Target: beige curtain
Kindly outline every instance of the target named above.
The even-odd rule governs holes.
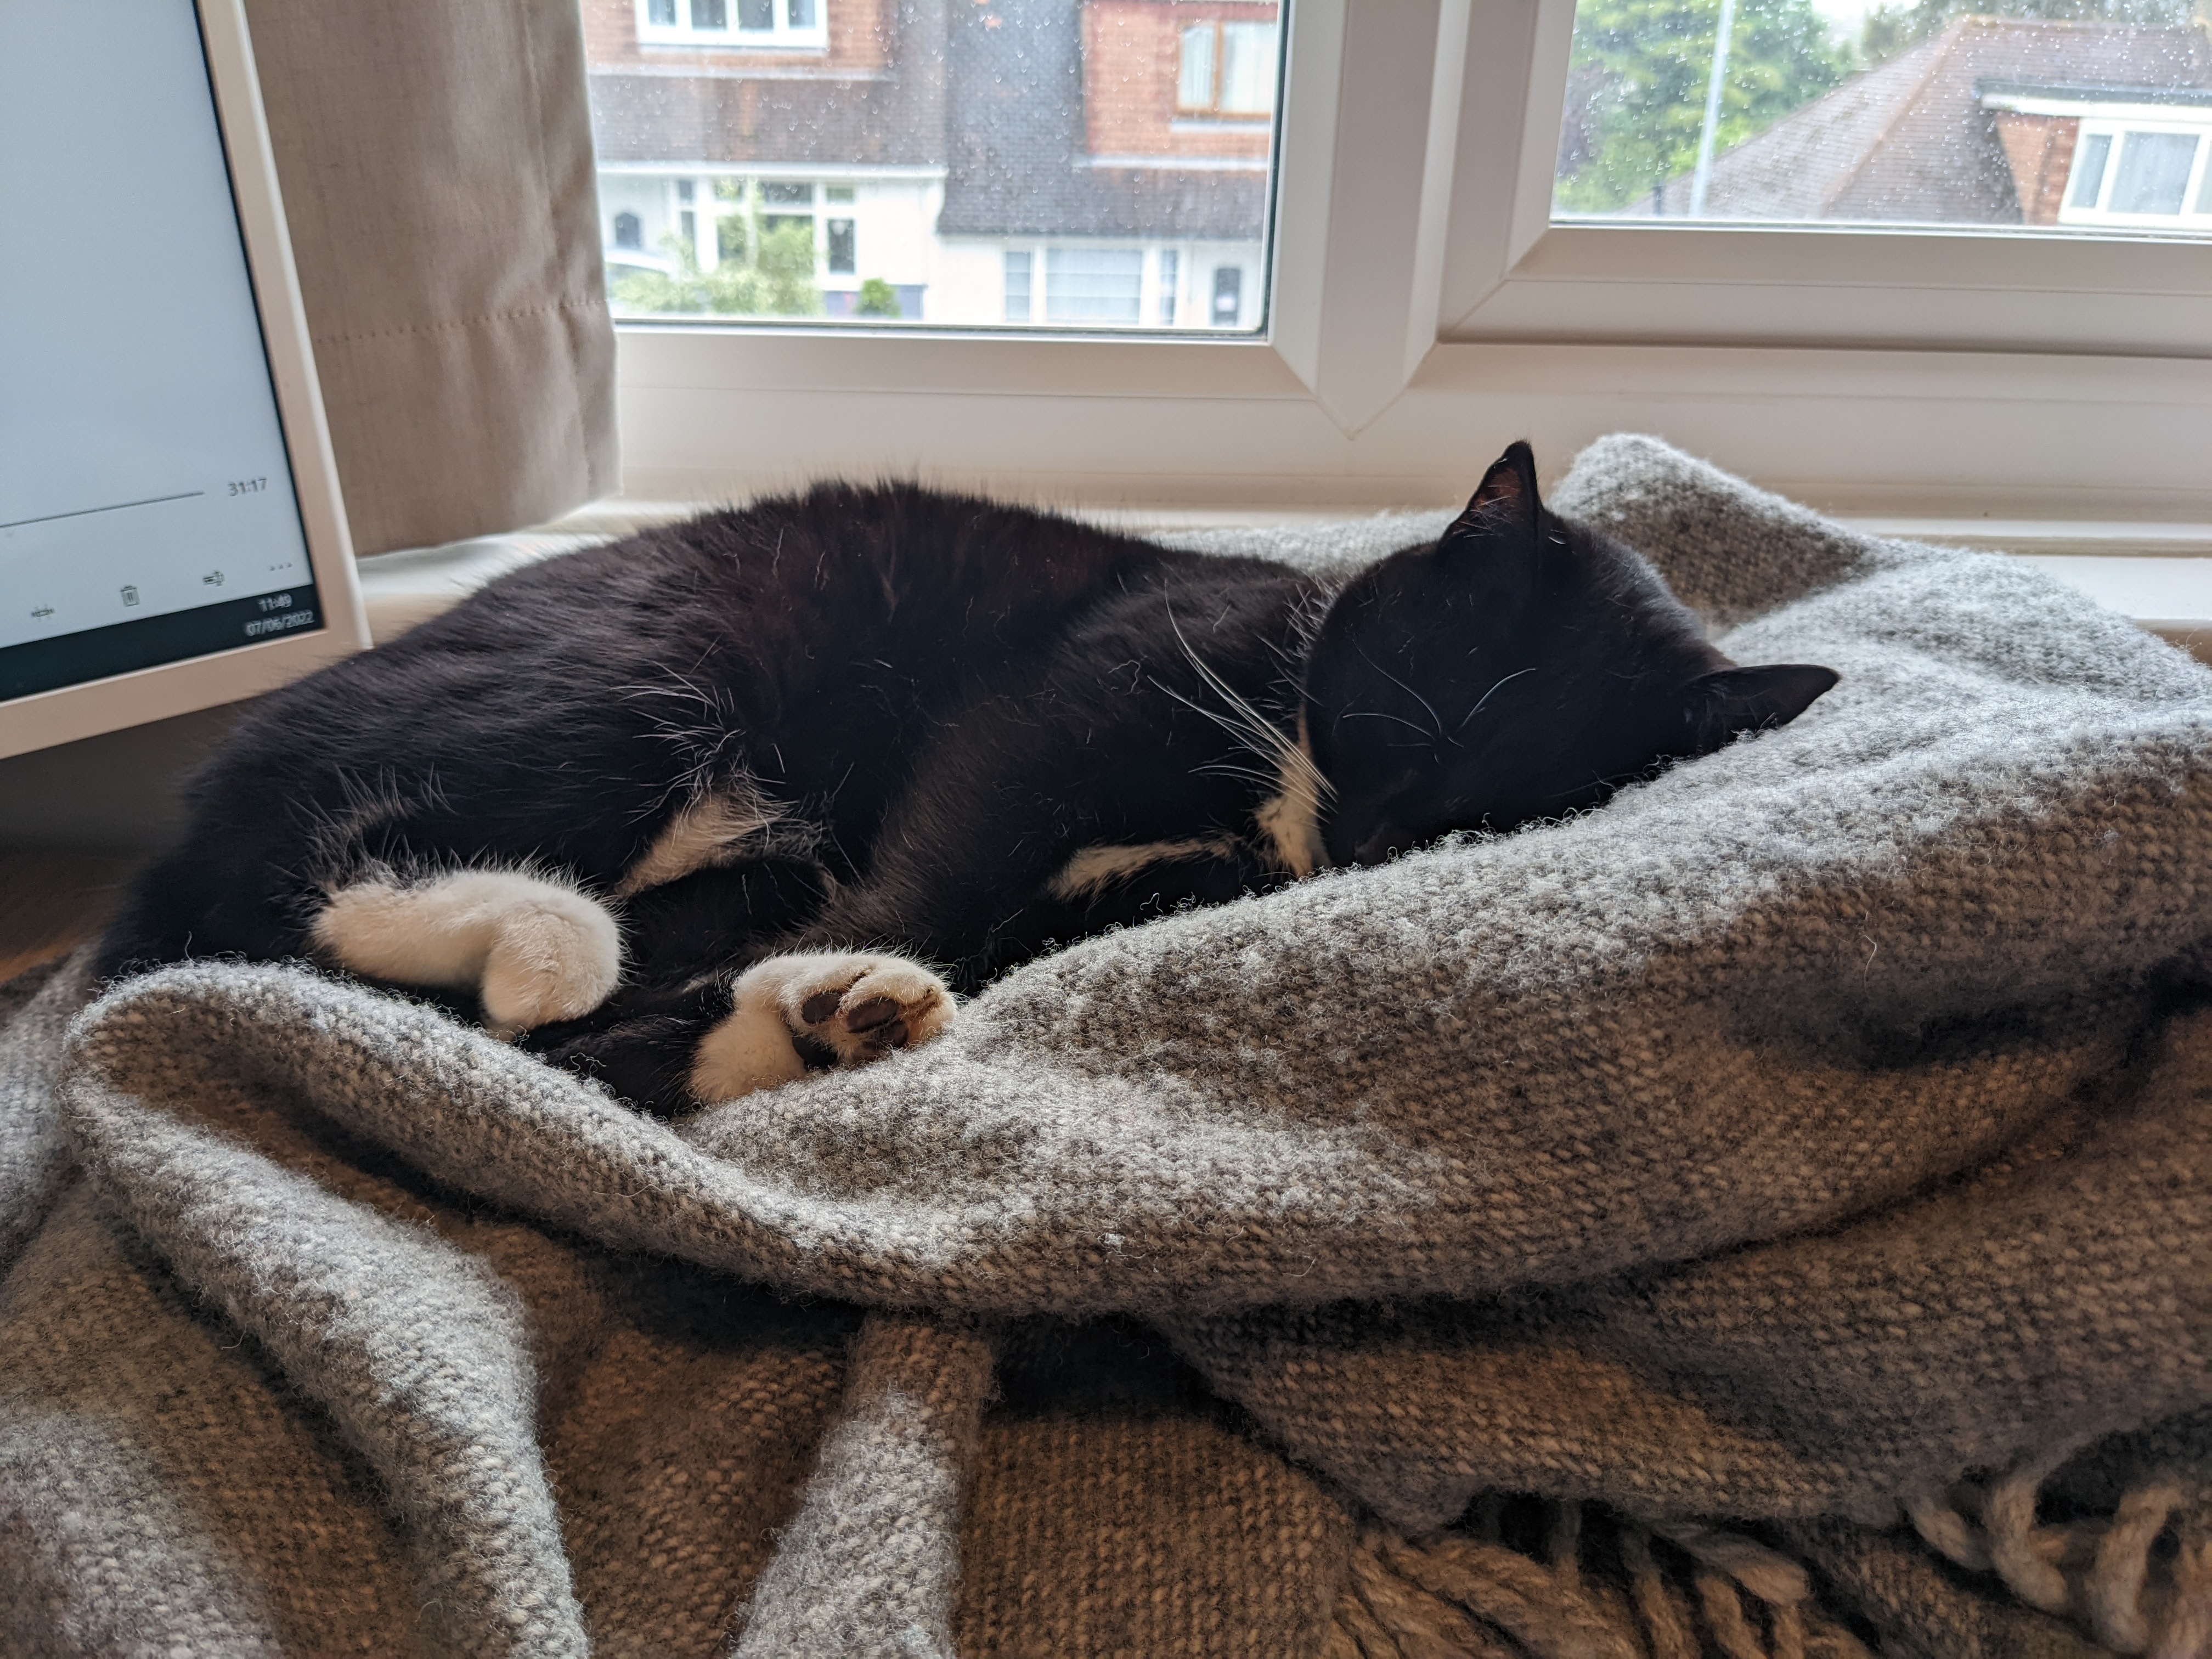
[[[507,530],[546,519],[617,488],[613,337],[604,292],[581,30],[576,0],[248,0],[249,20],[306,307],[356,551],[364,554]]]

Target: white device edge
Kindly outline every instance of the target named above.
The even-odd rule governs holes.
[[[371,643],[248,34],[243,0],[194,0],[242,237],[324,627],[49,690],[0,703],[0,758],[257,696]]]

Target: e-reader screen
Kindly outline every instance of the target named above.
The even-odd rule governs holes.
[[[9,255],[0,269],[0,702],[325,627],[192,0],[10,0],[0,8],[0,222],[9,226]]]

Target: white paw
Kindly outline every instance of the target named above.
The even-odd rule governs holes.
[[[919,1046],[948,1030],[957,1013],[954,994],[933,971],[907,958],[886,954],[851,952],[777,956],[761,962],[740,975],[733,986],[733,1012],[701,1040],[691,1075],[691,1091],[702,1103],[725,1100],[794,1079],[806,1070],[795,1039],[804,1037],[829,1048],[846,1066],[866,1063],[900,1048]]]
[[[620,931],[605,907],[571,886],[541,877],[506,871],[471,871],[409,884],[385,879],[363,883],[334,893],[311,929],[317,945],[350,971],[402,983],[478,991],[492,1027],[507,1032],[589,1013],[614,991],[622,970]]]

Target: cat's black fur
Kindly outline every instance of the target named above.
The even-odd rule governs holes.
[[[259,701],[196,782],[185,841],[142,878],[102,947],[106,972],[195,956],[303,957],[324,896],[369,869],[419,872],[504,863],[562,872],[608,895],[690,799],[744,783],[786,812],[737,862],[687,875],[622,902],[625,986],[595,1015],[529,1033],[530,1045],[650,1106],[678,1104],[691,1044],[727,1008],[729,974],[777,950],[894,946],[939,964],[965,991],[1049,946],[1177,907],[1279,886],[1294,871],[1255,817],[1280,791],[1301,735],[1329,787],[1316,826],[1329,863],[1373,862],[1457,829],[1500,830],[1596,805],[1621,783],[1797,714],[1835,680],[1826,668],[1735,668],[1636,553],[1542,508],[1527,446],[1514,446],[1440,542],[1405,549],[1336,590],[1273,562],[1178,552],[1054,516],[907,486],[827,485],[547,562],[495,582],[435,621]],[[1050,885],[1082,848],[1196,841],[1209,846],[1072,897]]]

